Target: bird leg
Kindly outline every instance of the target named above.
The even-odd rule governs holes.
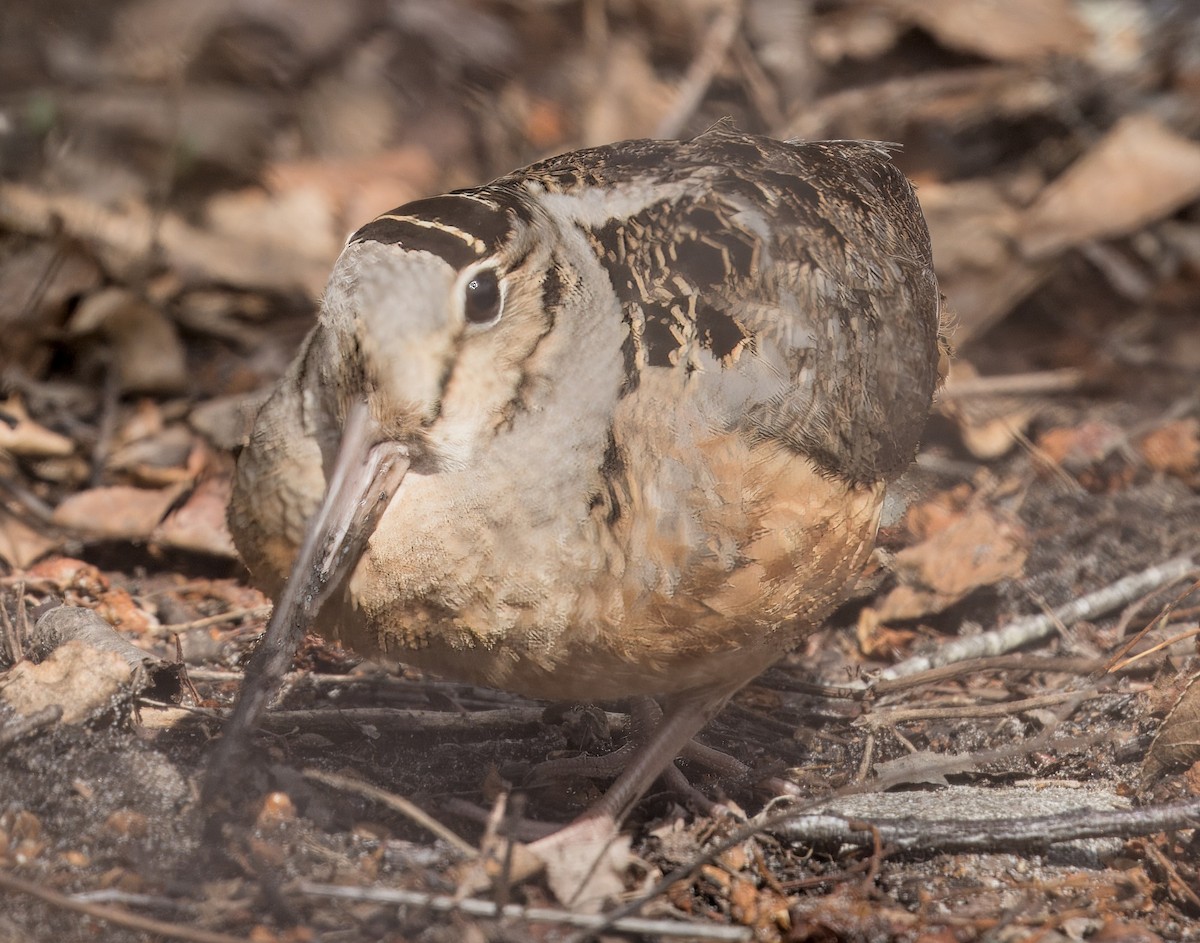
[[[552,780],[571,777],[596,778],[616,777],[628,764],[640,745],[648,739],[663,719],[663,711],[656,700],[647,695],[633,700],[630,712],[630,740],[619,748],[604,755],[571,757],[550,760],[537,764],[526,778],[524,786],[541,786]],[[751,769],[732,756],[690,739],[680,750],[679,757],[710,769],[722,778],[739,779],[746,777]],[[664,768],[660,777],[670,789],[707,814],[715,809],[715,805],[689,783],[685,775],[675,767],[673,761]]]
[[[717,714],[731,695],[740,687],[741,683],[713,690],[709,689],[676,695],[667,701],[660,722],[636,747],[629,756],[620,774],[601,798],[580,816],[562,829],[533,843],[530,847],[535,853],[555,853],[564,847],[578,843],[589,843],[615,836],[621,822],[654,781],[667,770],[696,733]]]
[[[662,710],[653,698],[647,696],[634,699],[630,711],[629,741],[617,749],[601,755],[586,755],[553,759],[539,763],[531,770],[524,783],[527,787],[544,785],[554,780],[576,777],[589,778],[615,778],[625,768],[641,742],[645,740],[661,720]]]

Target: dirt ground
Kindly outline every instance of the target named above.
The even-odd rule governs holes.
[[[1106,943],[1200,940],[1200,689],[1195,680],[1200,540],[1200,10],[1187,0],[401,0],[6,1],[0,21],[0,940],[509,941],[582,939]],[[526,786],[535,763],[621,745],[628,731],[622,705],[547,705],[408,672],[396,676],[310,637],[259,739],[246,790],[221,822],[200,810],[199,783],[271,601],[250,586],[224,525],[231,471],[255,406],[295,353],[345,235],[383,210],[580,146],[636,137],[688,137],[729,116],[742,129],[781,136],[895,141],[930,222],[939,279],[957,321],[953,372],[857,593],[820,632],[739,695],[699,738],[751,765],[752,775],[732,780],[681,762],[707,803],[655,789],[628,821],[631,848],[592,874],[593,906],[571,898],[571,862],[528,876],[500,839],[578,814],[604,785],[579,776]],[[487,882],[480,861],[501,849]]]

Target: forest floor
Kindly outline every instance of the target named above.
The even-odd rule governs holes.
[[[500,941],[605,938],[785,941],[1200,941],[1200,660],[1200,16],[1185,3],[1120,0],[813,0],[618,0],[397,2],[8,0],[0,11],[0,780],[0,940]],[[503,862],[488,889],[466,898],[483,856],[525,821],[568,822],[603,786],[581,778],[528,789],[522,779],[540,760],[620,745],[626,725],[620,705],[549,706],[408,671],[393,675],[310,637],[260,738],[256,784],[220,829],[209,828],[197,790],[271,602],[251,586],[224,527],[231,472],[255,405],[294,356],[346,234],[388,207],[490,178],[552,152],[632,137],[693,135],[726,116],[746,130],[791,137],[896,141],[930,223],[939,280],[957,320],[954,369],[905,486],[906,510],[888,522],[854,599],[799,649],[740,693],[700,737],[753,768],[742,782],[688,770],[700,791],[722,803],[705,813],[655,789],[630,817],[628,856],[592,875],[590,907],[564,891],[567,867],[528,877]],[[794,784],[784,800],[768,784],[779,777]]]

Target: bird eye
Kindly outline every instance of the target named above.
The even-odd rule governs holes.
[[[487,324],[498,320],[502,305],[502,294],[495,269],[487,268],[474,273],[466,282],[464,288],[464,318],[471,324]]]

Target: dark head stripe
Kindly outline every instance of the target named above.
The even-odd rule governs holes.
[[[351,243],[374,241],[432,253],[440,256],[455,268],[462,268],[496,252],[509,238],[512,226],[508,212],[503,207],[466,196],[448,195],[412,202],[382,215],[358,230],[350,239]]]

